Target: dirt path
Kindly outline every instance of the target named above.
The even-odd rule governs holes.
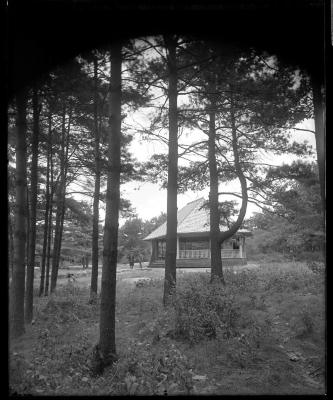
[[[158,279],[164,277],[164,268],[148,268],[148,263],[143,263],[143,268],[136,266],[131,270],[128,265],[122,264],[118,264],[117,275],[117,281],[127,281],[132,287],[139,279]],[[82,266],[71,266],[71,267],[59,270],[57,285],[62,286],[72,282],[80,288],[89,287],[91,278],[91,269],[82,269]],[[260,265],[251,263],[251,264],[229,267],[225,269],[230,269],[236,273],[240,271],[257,269]],[[205,272],[210,273],[210,268],[177,268],[177,274],[184,274],[196,272]],[[36,286],[39,286],[39,270],[36,270],[35,279]],[[100,282],[102,273],[102,269],[100,267],[98,275],[98,285],[100,288]]]

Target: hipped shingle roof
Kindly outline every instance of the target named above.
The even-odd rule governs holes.
[[[208,234],[210,230],[209,215],[209,209],[203,206],[205,202],[205,198],[200,198],[200,199],[190,202],[177,212],[177,234],[204,233]],[[162,225],[157,228],[147,236],[144,240],[149,240],[166,237],[166,221]],[[250,232],[244,229],[239,229],[238,233],[248,234]],[[219,230],[223,231],[227,230],[227,227],[221,225]]]

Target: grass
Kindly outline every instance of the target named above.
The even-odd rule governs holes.
[[[226,287],[209,284],[209,273],[179,273],[177,280],[177,294],[174,305],[165,309],[162,305],[163,271],[127,271],[117,283],[116,339],[119,360],[101,376],[91,376],[92,353],[99,336],[99,304],[88,305],[89,287],[78,280],[73,283],[64,283],[53,298],[36,298],[34,325],[28,326],[24,336],[10,342],[10,389],[12,394],[76,395],[217,394],[325,394],[324,372],[325,368],[325,321],[324,274],[309,268],[303,263],[270,263],[260,265],[258,269],[233,271],[225,271]],[[136,283],[129,278],[152,278]]]

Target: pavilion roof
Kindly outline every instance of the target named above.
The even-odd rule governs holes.
[[[210,230],[209,215],[209,210],[204,205],[206,201],[203,197],[187,204],[177,212],[177,234],[182,235],[186,234],[203,233],[207,234]],[[165,222],[157,228],[147,236],[144,240],[149,240],[166,237],[166,222]],[[239,229],[237,233],[250,234],[250,231],[243,229]],[[220,230],[223,231],[227,230],[227,227],[220,225]]]

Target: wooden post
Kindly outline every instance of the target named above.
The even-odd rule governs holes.
[[[151,253],[151,258],[150,263],[151,263],[155,260],[156,256],[156,241],[152,240],[151,243],[152,252]]]

